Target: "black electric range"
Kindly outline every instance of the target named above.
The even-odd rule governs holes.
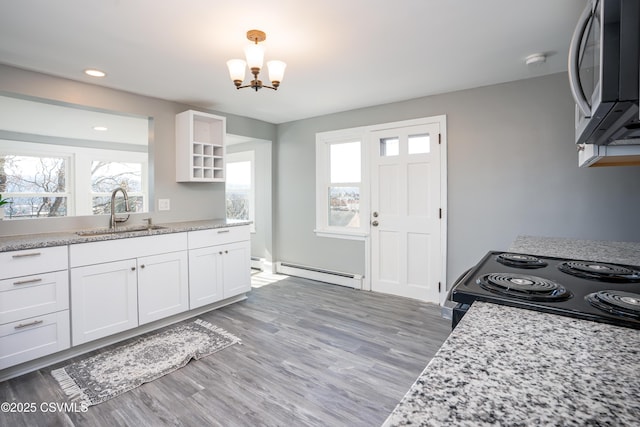
[[[566,316],[632,328],[640,329],[640,267],[617,264],[549,257],[516,253],[492,251],[486,254],[478,264],[463,275],[454,285],[450,294],[450,299],[458,304],[454,309],[452,325],[454,328],[471,304],[477,300]]]

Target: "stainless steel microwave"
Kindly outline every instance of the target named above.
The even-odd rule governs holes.
[[[639,67],[640,61],[640,0],[591,0],[580,17],[570,44],[568,69],[571,90],[576,103],[576,144],[619,145],[640,144],[640,115],[638,106],[640,81]]]

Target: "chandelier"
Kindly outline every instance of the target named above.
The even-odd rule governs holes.
[[[253,42],[245,48],[245,53],[246,61],[241,59],[230,59],[227,63],[231,79],[238,90],[239,89],[250,87],[257,92],[262,87],[277,90],[282,80],[286,65],[283,61],[274,60],[267,62],[269,77],[272,86],[264,84],[258,77],[263,66],[264,54],[264,48],[258,43],[266,40],[266,35],[263,31],[257,30],[251,30],[247,32],[247,39]],[[247,65],[253,75],[253,79],[248,85],[243,85]]]

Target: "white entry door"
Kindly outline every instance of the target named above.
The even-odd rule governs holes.
[[[371,207],[371,290],[432,302],[439,303],[439,284],[442,266],[441,241],[441,148],[439,144],[440,122],[381,130],[372,132]]]

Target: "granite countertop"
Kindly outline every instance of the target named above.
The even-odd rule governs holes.
[[[84,235],[77,234],[80,231],[72,231],[53,233],[34,234],[0,237],[0,252],[40,248],[109,240],[165,234],[235,226],[248,225],[251,221],[228,221],[224,219],[215,219],[213,220],[205,220],[154,224],[154,227],[162,227],[139,231],[138,227],[119,226],[118,230],[130,230],[127,232],[109,233],[106,229],[82,230]]]
[[[528,310],[476,301],[386,421],[384,427],[404,425],[437,426],[481,426],[485,425],[518,426],[542,425],[559,426],[640,426],[640,330],[633,329]],[[508,251],[527,254],[634,265],[640,265],[640,243],[585,240],[529,236],[518,236]]]
[[[585,240],[562,238],[527,236],[518,236],[508,251],[535,255],[614,263],[640,266],[640,242],[623,242],[607,241]]]
[[[384,427],[404,425],[437,426],[480,426],[484,425],[519,426],[541,425],[564,426],[636,426],[640,424],[640,330],[632,329],[488,303],[475,302],[405,396],[385,422]]]

